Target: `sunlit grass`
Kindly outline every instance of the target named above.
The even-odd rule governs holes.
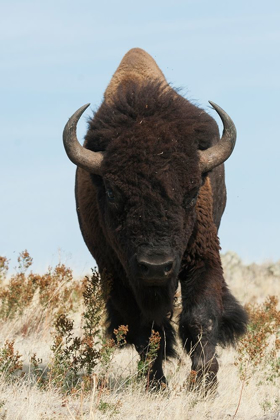
[[[236,349],[218,349],[220,369],[218,376],[219,382],[217,393],[206,397],[200,390],[190,391],[190,359],[178,345],[179,359],[164,362],[169,388],[155,392],[148,391],[146,375],[157,351],[158,337],[152,335],[145,364],[141,362],[133,347],[124,348],[126,343],[127,326],[121,326],[114,332],[115,340],[109,339],[104,335],[104,300],[109,291],[101,287],[99,275],[95,270],[92,275],[81,280],[73,278],[72,270],[61,263],[40,276],[32,272],[32,259],[26,250],[19,255],[17,271],[9,276],[8,258],[0,257],[0,321],[1,325],[0,346],[0,418],[15,419],[88,419],[92,418],[163,419],[186,419],[190,418],[211,419],[237,418],[242,419],[258,419],[269,413],[280,411],[280,314],[278,300],[280,285],[277,264],[244,266],[235,254],[228,254],[223,258],[225,275],[234,294],[245,303],[250,316],[248,332],[239,342]]]

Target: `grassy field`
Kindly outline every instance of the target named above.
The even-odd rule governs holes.
[[[19,255],[17,272],[13,274],[8,273],[8,259],[0,256],[0,321],[1,325],[0,344],[0,418],[5,419],[133,419],[137,420],[146,419],[280,419],[280,315],[278,299],[280,295],[280,263],[245,266],[236,254],[228,253],[222,257],[226,281],[234,294],[247,308],[250,315],[250,323],[247,335],[241,340],[236,348],[218,349],[220,369],[218,376],[219,382],[217,393],[205,397],[202,392],[189,390],[190,360],[178,343],[179,358],[164,362],[169,385],[167,390],[159,392],[148,392],[143,371],[150,368],[140,364],[136,351],[131,347],[125,347],[126,326],[121,326],[116,332],[117,345],[104,337],[102,323],[104,317],[101,290],[97,273],[93,272],[87,279],[74,279],[70,269],[61,264],[42,275],[32,274],[32,259],[26,251]],[[152,345],[149,351],[152,359]]]

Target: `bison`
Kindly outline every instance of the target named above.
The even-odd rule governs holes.
[[[217,383],[218,362],[215,350],[217,345],[234,344],[237,338],[245,332],[247,320],[246,312],[230,292],[224,279],[219,252],[220,247],[217,233],[226,202],[226,192],[223,162],[230,156],[234,148],[236,137],[236,129],[230,117],[216,104],[209,102],[222,119],[224,129],[221,139],[216,121],[202,109],[191,103],[168,84],[163,74],[152,57],[140,48],[130,50],[124,57],[106,89],[103,102],[90,121],[83,147],[77,140],[76,127],[79,119],[89,104],[82,107],[70,118],[64,129],[63,140],[67,155],[77,167],[75,188],[76,206],[81,231],[86,245],[98,264],[102,282],[107,282],[110,277],[111,287],[106,303],[109,335],[120,325],[128,325],[127,343],[134,345],[140,356],[144,360],[152,329],[160,334],[160,346],[150,372],[150,381],[159,386],[166,383],[162,367],[163,358],[174,356],[175,332],[171,320],[174,302],[174,295],[180,281],[182,302],[178,331],[181,340],[192,361],[192,377],[210,384]]]

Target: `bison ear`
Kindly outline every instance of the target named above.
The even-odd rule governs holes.
[[[63,133],[63,141],[66,152],[69,158],[73,163],[82,168],[88,172],[99,175],[102,175],[101,171],[101,167],[105,152],[94,152],[82,147],[77,138],[76,131],[77,124],[80,118],[84,111],[88,108],[90,104],[86,104],[77,110],[70,118],[65,126]]]
[[[213,102],[209,101],[209,102],[219,115],[222,120],[224,128],[222,137],[217,144],[203,151],[199,151],[200,167],[202,174],[210,171],[227,160],[231,154],[235,146],[236,138],[237,134],[236,132],[236,128],[233,122],[226,112],[223,109]]]

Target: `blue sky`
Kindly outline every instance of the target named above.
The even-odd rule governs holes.
[[[280,83],[280,4],[278,0],[258,1],[237,0],[233,2],[201,0],[167,1],[93,1],[51,0],[47,1],[1,1],[0,32],[1,57],[0,76],[0,130],[1,154],[0,177],[1,198],[0,215],[1,225],[0,254],[9,257],[13,267],[18,253],[27,248],[34,259],[34,270],[44,270],[49,264],[54,265],[60,259],[82,273],[95,265],[81,237],[75,212],[74,193],[75,167],[67,158],[62,145],[62,130],[69,116],[83,104],[90,102],[92,111],[99,107],[105,89],[124,54],[132,47],[141,47],[153,56],[169,81],[176,87],[181,87],[186,97],[203,107],[220,122],[208,105],[209,99],[219,104],[228,112],[236,124],[238,135],[236,149],[226,165],[226,176],[228,191],[228,202],[219,234],[223,251],[234,250],[247,262],[280,259],[279,239],[280,235],[279,211],[280,203],[278,168],[280,164],[279,111]],[[90,110],[79,124],[78,134],[81,141],[86,131],[86,118],[92,114]]]

